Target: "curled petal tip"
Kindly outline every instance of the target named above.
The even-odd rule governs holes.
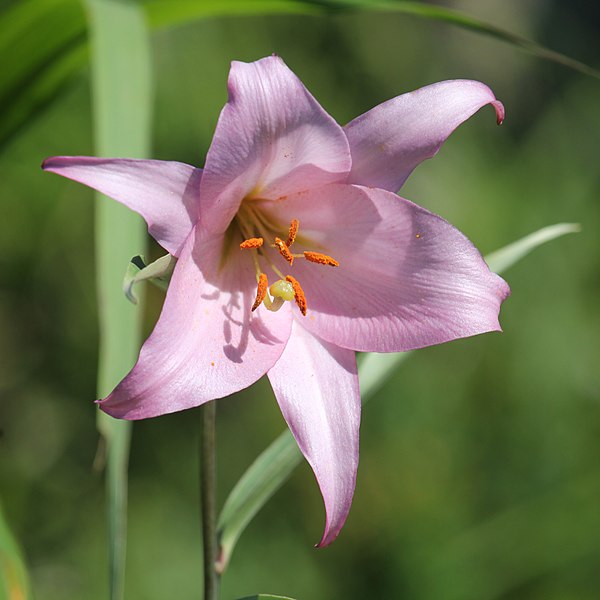
[[[58,157],[52,156],[54,157],[49,157],[43,160],[41,167],[42,170],[47,170],[53,167],[55,165],[53,164]]]
[[[322,538],[314,547],[318,549],[324,548],[330,545],[338,538],[339,530],[335,532],[329,531],[325,531],[325,532]]]
[[[498,100],[493,100],[492,104],[496,112],[497,124],[500,125],[502,124],[505,118],[505,112],[504,105]]]

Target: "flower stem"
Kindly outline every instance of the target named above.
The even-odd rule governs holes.
[[[215,568],[218,549],[216,525],[216,403],[212,401],[201,406],[200,465],[200,491],[203,546],[204,584],[204,600],[218,600],[219,578]]]

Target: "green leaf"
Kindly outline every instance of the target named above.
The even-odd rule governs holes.
[[[218,522],[218,529],[221,551],[218,569],[220,573],[225,571],[239,536],[251,520],[283,484],[302,460],[302,456],[290,431],[286,430],[253,462],[233,489],[226,501]],[[509,268],[535,248],[565,234],[579,231],[579,226],[572,224],[558,224],[540,230],[489,255],[486,259],[495,272],[501,272]],[[358,369],[363,405],[377,392],[390,376],[412,352],[381,354],[371,353],[360,356]]]
[[[79,0],[22,0],[4,11],[0,20],[0,58],[4,67],[0,72],[0,99],[3,103],[3,109],[0,113],[0,146],[4,144],[44,106],[51,102],[80,70],[84,63],[87,50],[85,35],[85,23]],[[153,28],[169,27],[212,16],[263,14],[324,14],[336,11],[360,10],[398,13],[452,25],[488,36],[526,51],[539,58],[557,63],[592,77],[600,78],[599,71],[581,62],[547,48],[529,39],[452,9],[419,2],[384,0],[203,0],[148,0],[142,4]]]
[[[548,60],[595,78],[600,78],[599,71],[581,62],[547,48],[534,41],[461,12],[441,6],[419,2],[387,0],[314,0],[302,2],[292,0],[288,2],[279,0],[249,0],[209,1],[199,2],[195,0],[148,0],[146,7],[152,25],[158,27],[173,26],[209,16],[232,14],[281,13],[321,13],[356,10],[379,12],[392,12],[440,22],[472,31],[476,33],[488,36],[521,49],[541,59]]]
[[[419,2],[386,0],[316,0],[316,4],[326,7],[342,9],[357,9],[384,12],[395,12],[449,24],[491,37],[519,48],[539,58],[551,61],[595,78],[600,78],[600,71],[567,56],[547,48],[534,41],[456,10],[433,4]]]
[[[227,499],[218,520],[217,527],[220,546],[220,552],[216,567],[218,574],[223,573],[229,561],[233,550],[241,533],[266,502],[283,484],[302,460],[302,456],[290,432],[286,430],[268,447],[250,467],[238,482]]]
[[[147,265],[143,257],[139,255],[133,257],[128,265],[123,282],[123,291],[128,299],[135,305],[138,301],[132,290],[135,284],[141,281],[148,280],[161,289],[166,290],[172,273],[178,259],[168,254]]]
[[[144,4],[151,26],[157,28],[171,27],[208,17],[221,16],[237,16],[261,14],[323,14],[327,10],[308,1],[294,0],[207,0],[202,1],[194,0],[149,0]]]
[[[147,157],[150,152],[151,111],[151,55],[148,30],[142,9],[135,3],[112,0],[86,0],[89,18],[91,43],[92,91],[96,153],[101,156],[128,156]],[[98,194],[96,202],[96,257],[100,338],[98,377],[98,395],[105,397],[134,364],[139,350],[141,315],[123,296],[121,286],[122,266],[146,244],[146,229],[140,217],[123,206]],[[107,487],[110,589],[111,599],[117,600],[123,597],[126,533],[127,477],[131,422],[116,420],[99,411],[98,426],[107,443]]]
[[[258,595],[248,596],[238,600],[294,600],[289,597],[278,596],[267,594],[256,594]]]
[[[506,270],[519,261],[536,248],[552,240],[567,234],[579,232],[581,228],[579,224],[563,223],[545,227],[509,245],[491,253],[486,256],[486,261],[492,271],[500,273]]]
[[[0,112],[0,143],[6,142],[14,133],[32,117],[39,108],[51,101],[70,79],[84,67],[86,54],[85,37],[85,17],[79,0],[23,0],[13,4],[2,13],[0,20],[0,58],[2,65],[0,72],[0,103],[3,108]]]
[[[2,510],[0,508],[0,600],[11,600],[15,599],[26,600],[30,598],[30,586],[27,572],[20,549],[6,522],[5,517]]]

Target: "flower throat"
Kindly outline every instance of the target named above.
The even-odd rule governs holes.
[[[269,248],[276,249],[280,257],[292,267],[295,259],[303,259],[316,264],[334,267],[340,266],[338,261],[328,255],[317,252],[307,251],[301,253],[293,253],[291,248],[296,240],[300,225],[298,219],[293,219],[290,223],[287,236],[285,240],[271,233],[276,229],[261,212],[250,207],[246,207],[237,214],[236,221],[244,239],[240,246],[241,251],[251,251],[256,273],[257,287],[256,298],[251,310],[256,310],[262,303],[269,311],[277,311],[283,306],[284,302],[294,300],[303,316],[307,315],[307,303],[305,294],[298,280],[290,275],[284,275],[265,250]],[[260,263],[264,262],[281,278],[269,287],[268,279]]]

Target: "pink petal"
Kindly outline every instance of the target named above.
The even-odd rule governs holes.
[[[312,335],[295,321],[289,341],[280,359],[268,373],[273,389],[283,414],[302,452],[313,470],[319,484],[326,508],[326,526],[319,547],[328,545],[337,537],[349,513],[355,486],[358,463],[360,412],[361,408],[355,354],[351,351],[337,347],[322,341]]]
[[[333,256],[341,265],[336,268],[318,265],[297,258],[289,272],[302,284],[308,304],[308,315],[300,321],[310,331],[331,343],[355,350],[385,352],[402,351],[440,343],[454,339],[500,329],[498,318],[500,305],[510,292],[502,278],[490,272],[478,251],[466,237],[443,219],[412,203],[384,190],[337,184],[292,197],[273,206],[271,218],[285,222],[284,216],[299,218],[300,234],[306,241],[304,247],[299,241],[297,250],[316,250]]]
[[[82,183],[122,203],[139,214],[146,220],[150,234],[171,254],[178,256],[180,250],[198,218],[199,212],[199,192],[202,170],[182,163],[153,160],[97,158],[91,157],[72,157],[60,156],[47,159],[42,165],[43,169]]]
[[[160,318],[152,334],[143,346],[137,363],[132,371],[100,405],[103,410],[114,417],[129,419],[142,419],[182,410],[228,395],[247,387],[264,375],[280,357],[291,331],[291,315],[285,308],[277,313],[253,314],[249,311],[255,298],[256,283],[252,261],[248,253],[241,253],[222,264],[223,237],[208,236],[196,229],[185,244],[175,269]]]
[[[504,108],[487,86],[477,81],[455,80],[436,83],[397,97],[379,105],[350,122],[345,128],[352,154],[352,169],[347,182],[384,189],[394,192],[399,190],[414,168],[423,161],[434,156],[451,133],[462,123],[486,104],[491,103],[495,109],[498,123],[504,120]]]
[[[228,82],[229,99],[220,116],[212,144],[208,153],[201,187],[204,226],[215,232],[223,231],[234,216],[243,198],[248,196],[273,199],[291,193],[333,182],[345,180],[351,164],[347,139],[342,129],[323,109],[294,74],[279,57],[272,56],[250,64],[233,61]]]

